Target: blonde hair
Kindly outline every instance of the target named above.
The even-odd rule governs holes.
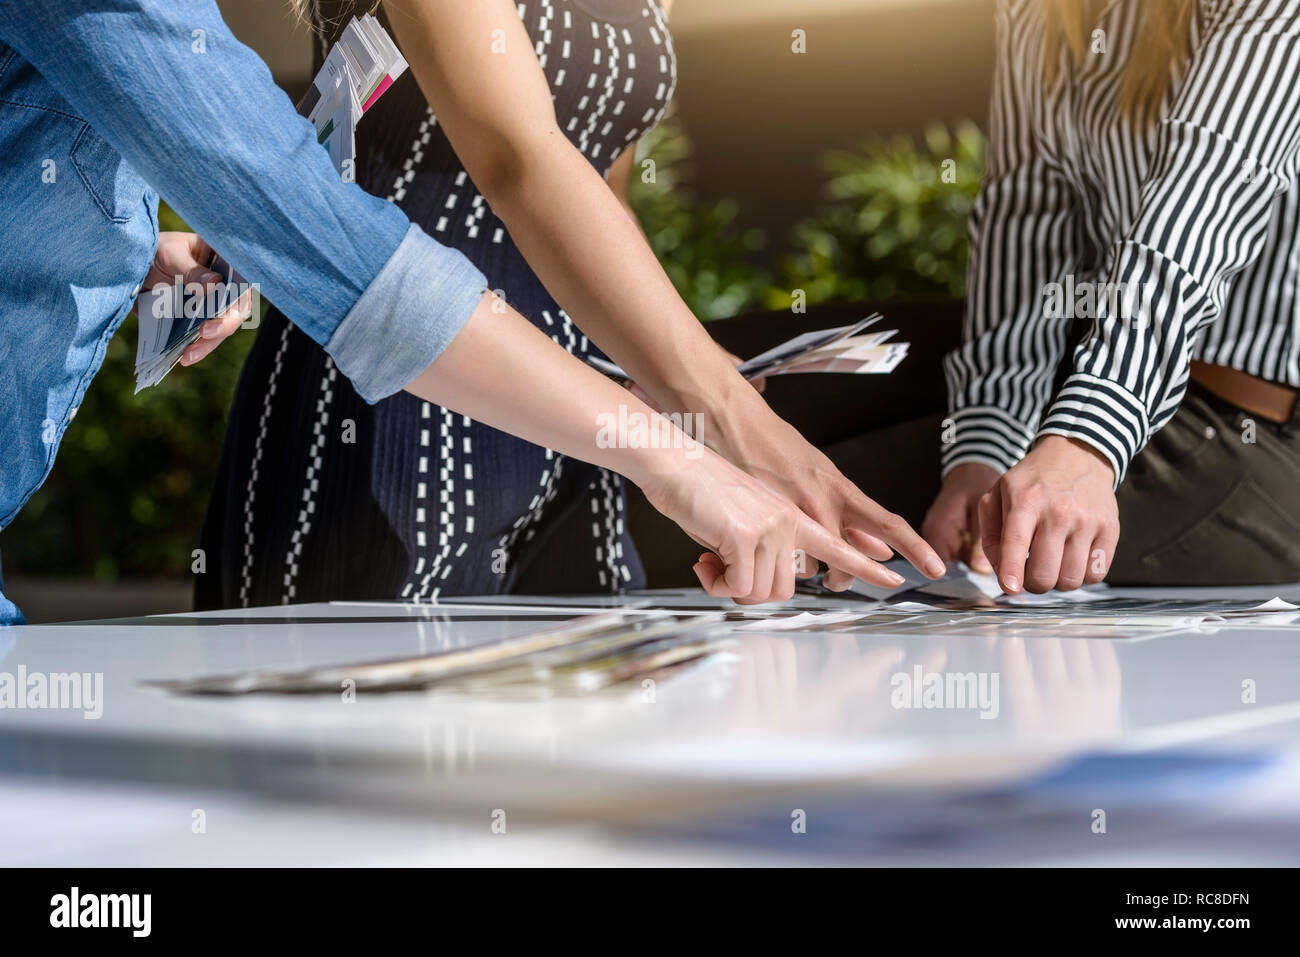
[[[309,25],[314,25],[314,12],[315,0],[287,0],[293,13],[298,20]],[[373,14],[380,8],[380,0],[372,0],[365,11]]]
[[[1173,77],[1185,66],[1190,55],[1190,33],[1195,0],[1143,0],[1142,20],[1124,76],[1119,95],[1121,109],[1134,123],[1145,124],[1152,120],[1168,92]],[[1090,28],[1103,5],[1095,0],[1041,0],[1046,8],[1046,21],[1044,59],[1045,80],[1050,88],[1058,80],[1062,48],[1067,46],[1078,68],[1089,54]]]

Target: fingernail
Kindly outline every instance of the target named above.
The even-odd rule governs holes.
[[[201,330],[201,338],[208,339],[215,338],[220,335],[222,323],[218,320],[209,320],[202,325]]]
[[[928,561],[925,567],[927,573],[932,577],[943,577],[946,573],[946,566],[942,560],[935,558]]]
[[[904,577],[888,569],[887,573],[890,584],[896,587],[903,584],[906,580]]]
[[[1018,580],[1014,577],[1007,577],[1004,581],[1004,589],[1009,593],[1015,593],[1019,591],[1020,587]]]

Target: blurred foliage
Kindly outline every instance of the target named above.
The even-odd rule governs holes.
[[[909,295],[962,295],[966,260],[966,221],[982,171],[982,141],[976,128],[964,124],[951,135],[940,127],[931,128],[922,147],[907,139],[872,139],[860,152],[837,152],[826,157],[828,203],[794,230],[794,251],[782,260],[782,289],[756,261],[765,241],[761,232],[741,225],[739,205],[732,199],[702,200],[692,187],[691,143],[679,119],[670,115],[642,142],[630,184],[630,200],[660,261],[688,305],[704,321],[762,307],[789,308],[792,288],[806,289],[809,303]],[[105,360],[64,437],[54,470],[3,536],[5,570],[11,573],[146,577],[187,576],[221,449],[227,412],[242,363],[256,333],[241,330],[197,366],[172,372],[160,385],[133,396],[136,319],[130,317],[109,344]],[[162,230],[186,228],[166,207],[159,210]],[[945,183],[940,173],[944,159],[955,160],[955,182]]]
[[[221,449],[227,412],[241,365],[256,333],[241,329],[196,366],[174,370],[162,383],[133,396],[137,319],[130,315],[110,341],[103,364],[66,431],[52,473],[2,535],[5,573],[89,575],[110,581],[118,577],[175,577],[188,573]],[[160,227],[164,230],[186,229],[171,210],[160,208]]]
[[[671,113],[641,141],[629,183],[629,202],[641,222],[651,246],[680,295],[698,318],[705,320],[728,317],[760,305],[769,282],[768,274],[754,264],[754,256],[765,244],[761,230],[743,228],[739,223],[740,205],[732,198],[701,202],[691,185],[693,170],[690,162],[693,146],[679,119]]]
[[[909,137],[871,138],[860,151],[828,153],[822,165],[831,175],[825,189],[829,203],[794,229],[795,252],[784,259],[781,272],[785,289],[771,288],[765,302],[771,308],[789,308],[793,289],[805,290],[808,305],[825,302],[875,300],[903,296],[964,296],[968,253],[967,220],[978,191],[984,165],[984,137],[972,123],[961,123],[953,132],[938,124],[929,127],[920,145]]]

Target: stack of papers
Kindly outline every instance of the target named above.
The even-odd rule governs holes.
[[[268,670],[193,679],[150,682],[151,686],[178,693],[216,695],[237,695],[255,693],[338,693],[349,686],[359,692],[385,692],[435,689],[502,697],[534,697],[580,695],[648,678],[659,680],[716,652],[727,643],[719,627],[723,613],[681,615],[665,611],[638,612],[614,611],[578,618],[560,627],[512,639],[426,656],[298,670]]]
[[[330,52],[297,111],[315,125],[318,141],[328,152],[336,170],[348,181],[355,181],[356,123],[406,69],[408,65],[385,30],[374,17],[366,14],[350,23]],[[140,297],[135,393],[160,382],[182,357],[186,349],[199,337],[202,322],[221,315],[245,293],[257,291],[220,256],[215,256],[209,267],[221,277],[221,286],[215,292],[200,296],[193,290],[189,296],[180,286],[149,290]]]
[[[868,333],[863,332],[882,318],[880,314],[875,314],[852,325],[805,333],[750,359],[738,366],[738,371],[748,380],[778,375],[820,372],[858,374],[886,374],[893,371],[907,355],[909,343],[888,341],[897,334],[897,330],[887,330]],[[623,369],[614,363],[593,356],[588,358],[589,363],[606,374],[622,378],[629,378]]]
[[[742,628],[750,631],[870,634],[895,636],[1021,638],[1078,638],[1135,641],[1181,633],[1210,634],[1222,628],[1293,628],[1296,623],[1298,607],[1277,598],[1265,603],[1248,600],[1205,600],[1105,598],[1083,604],[1064,602],[1054,605],[1017,605],[1002,600],[929,602],[913,601],[867,603],[862,610],[838,610],[822,613],[809,612],[766,621],[747,622]]]
[[[959,563],[951,564],[948,576],[937,582],[928,581],[900,560],[888,564],[909,579],[893,590],[857,582],[846,592],[828,592],[815,579],[799,583],[800,592],[864,600],[859,609],[837,609],[830,613],[812,612],[744,626],[755,630],[950,635],[1004,637],[1078,637],[1133,640],[1179,632],[1210,633],[1222,627],[1290,628],[1300,622],[1300,607],[1276,597],[1263,603],[1247,599],[1156,599],[1117,597],[1103,584],[1068,592],[1004,595],[993,576],[976,573]]]
[[[830,592],[815,578],[798,582],[799,592],[843,599],[863,599],[860,609],[837,609],[832,613],[809,613],[745,626],[760,630],[904,634],[912,632],[1007,637],[1073,637],[1139,639],[1177,632],[1210,633],[1222,627],[1290,628],[1300,623],[1300,607],[1277,597],[1263,603],[1249,599],[1152,599],[1115,596],[1106,585],[1092,585],[1069,592],[1004,595],[995,576],[974,572],[962,563],[951,563],[945,578],[931,582],[901,559],[887,565],[906,579],[898,588],[889,589],[857,581],[845,592]]]

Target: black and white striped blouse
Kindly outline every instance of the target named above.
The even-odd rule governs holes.
[[[971,224],[972,249],[964,345],[946,359],[953,428],[946,429],[945,471],[962,462],[982,461],[1004,471],[1023,458],[1037,435],[1058,434],[1082,439],[1106,455],[1120,481],[1136,452],[1172,417],[1185,393],[1192,357],[1300,387],[1300,191],[1296,188],[1300,123],[1300,0],[1195,0],[1190,60],[1172,84],[1156,123],[1146,130],[1126,120],[1117,102],[1125,64],[1145,51],[1134,48],[1145,0],[1115,0],[1104,7],[1091,38],[1093,51],[1079,68],[1064,49],[1059,81],[1048,91],[1043,78],[1044,0],[1001,0],[998,11],[999,50],[990,121],[989,165]],[[1054,395],[1056,368],[1072,345],[1068,378]],[[1071,335],[1072,319],[1092,319],[1081,339]]]

